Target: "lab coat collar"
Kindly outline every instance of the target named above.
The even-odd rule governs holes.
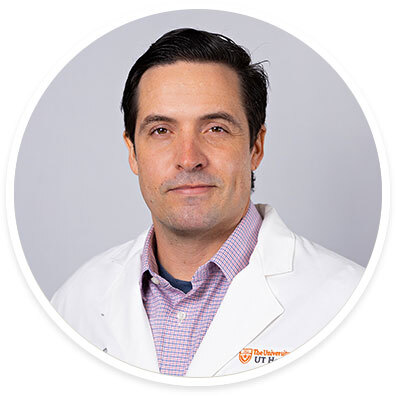
[[[212,376],[218,371],[283,313],[284,309],[267,284],[266,276],[274,275],[292,271],[295,239],[294,235],[284,224],[273,208],[265,204],[257,204],[256,207],[263,219],[258,238],[258,242],[251,256],[249,265],[235,276],[223,300],[188,369],[187,376]],[[108,324],[116,339],[123,340],[123,347],[129,364],[152,371],[159,371],[153,338],[147,315],[142,301],[139,284],[141,265],[141,254],[148,229],[133,244],[127,257],[123,273],[109,291],[107,299]],[[127,299],[132,303],[120,304]]]
[[[256,255],[261,260],[263,273],[265,275],[274,275],[289,272],[293,270],[293,264],[295,244],[295,235],[284,223],[274,208],[267,204],[255,204],[256,207],[263,219],[262,225],[259,232],[258,238],[258,242],[255,249],[252,254],[251,258]]]

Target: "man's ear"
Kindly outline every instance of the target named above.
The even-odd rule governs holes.
[[[257,169],[263,157],[264,153],[264,140],[266,132],[266,128],[263,124],[259,132],[251,151],[251,170],[254,171]]]
[[[138,166],[136,158],[136,154],[135,152],[134,145],[127,135],[126,131],[124,131],[123,136],[125,142],[127,146],[129,154],[128,159],[130,166],[130,167],[134,174],[138,175]]]

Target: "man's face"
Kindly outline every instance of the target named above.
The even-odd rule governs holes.
[[[143,197],[152,214],[154,225],[165,227],[177,233],[188,234],[223,232],[235,226],[247,209],[250,198],[251,171],[257,168],[263,156],[264,127],[252,150],[249,149],[249,131],[248,122],[242,102],[239,79],[235,71],[225,65],[214,63],[189,63],[181,61],[173,64],[157,66],[149,69],[144,73],[138,87],[138,110],[135,133],[135,153],[131,142],[125,138],[130,153],[129,160],[131,168],[138,176]]]

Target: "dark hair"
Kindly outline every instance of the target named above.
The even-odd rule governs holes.
[[[134,145],[134,138],[138,107],[138,85],[142,76],[149,68],[159,65],[171,64],[178,61],[195,62],[210,62],[221,63],[230,67],[239,75],[242,91],[242,99],[249,125],[250,141],[251,150],[260,130],[265,121],[266,115],[268,79],[261,62],[252,64],[250,55],[246,50],[227,37],[219,34],[187,28],[181,28],[166,33],[155,42],[149,48],[136,62],[131,69],[125,84],[121,107],[124,114],[125,132]],[[252,171],[251,186],[253,191],[255,178]]]

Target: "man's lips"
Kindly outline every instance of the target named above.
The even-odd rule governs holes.
[[[173,192],[183,194],[199,194],[207,192],[216,186],[210,185],[201,184],[199,185],[187,185],[179,186],[169,190],[171,192]]]

